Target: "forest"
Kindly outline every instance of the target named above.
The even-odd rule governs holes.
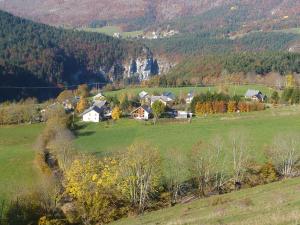
[[[0,80],[1,86],[26,86],[29,84],[35,85],[54,86],[60,85],[65,86],[69,84],[76,84],[89,81],[105,82],[111,78],[103,75],[112,70],[111,76],[118,76],[122,72],[119,68],[118,63],[120,63],[129,55],[133,57],[141,52],[143,46],[129,41],[114,39],[103,34],[88,33],[70,30],[66,30],[32,22],[12,15],[4,12],[0,10]],[[22,93],[19,90],[15,95],[28,95],[33,93]],[[5,90],[6,97],[12,94]]]
[[[300,73],[300,53],[272,52],[238,52],[236,53],[223,54],[215,55],[197,56],[189,57],[179,64],[171,71],[169,75],[170,79],[175,78],[189,79],[193,78],[198,77],[202,78],[208,76],[213,76],[217,77],[226,74],[242,73],[245,74],[249,73],[253,73],[261,75],[265,75],[271,72],[276,72],[282,75],[285,75],[291,73]]]

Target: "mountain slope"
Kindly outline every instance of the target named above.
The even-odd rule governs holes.
[[[123,79],[123,73],[122,62],[128,58],[133,58],[142,53],[143,46],[126,41],[115,39],[106,35],[59,29],[42,24],[36,23],[16,17],[4,12],[0,11],[0,86],[26,86],[32,82],[56,87],[59,83],[68,85],[94,81],[100,82],[104,82],[110,79]],[[26,83],[24,83],[22,76],[26,76]]]
[[[87,25],[94,21],[108,21],[112,23],[130,25],[135,25],[139,24],[143,29],[146,25],[164,22],[174,19],[183,17],[200,15],[216,8],[228,6],[233,10],[237,10],[242,6],[249,6],[245,12],[247,22],[254,18],[263,17],[271,19],[287,16],[292,17],[300,13],[300,2],[296,0],[267,0],[263,1],[255,0],[217,0],[213,1],[209,0],[118,0],[111,1],[107,0],[46,0],[42,1],[34,0],[0,0],[0,8],[21,16],[45,23],[56,25],[83,26]],[[218,18],[222,18],[222,15],[214,15]]]

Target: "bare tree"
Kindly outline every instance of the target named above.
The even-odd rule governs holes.
[[[246,170],[246,166],[249,159],[249,151],[245,136],[241,131],[235,131],[230,133],[229,138],[229,147],[231,151],[232,174],[235,185],[240,185],[242,181],[244,174]]]
[[[171,204],[173,205],[177,203],[178,199],[178,195],[181,191],[183,183],[186,178],[188,173],[187,166],[186,157],[181,153],[183,152],[176,149],[172,149],[172,150],[167,152],[165,163],[166,168],[166,172],[165,177],[168,188],[171,194]]]
[[[49,147],[55,156],[58,162],[59,168],[64,172],[69,168],[75,157],[76,153],[75,149],[72,142],[74,138],[74,136],[70,130],[66,129],[62,129],[59,133],[56,134],[54,139],[49,143]]]
[[[138,213],[142,213],[147,205],[149,199],[151,194],[155,192],[159,184],[161,175],[160,164],[161,163],[160,156],[157,150],[147,143],[135,143],[129,147],[127,152],[123,156],[122,161],[122,165],[123,177],[126,183],[128,195],[131,202],[134,207],[138,209]]]
[[[300,135],[296,134],[287,134],[283,135],[277,135],[274,139],[272,146],[269,152],[269,156],[272,162],[280,174],[285,177],[291,177],[297,175],[298,171],[297,170],[297,166],[299,166],[300,162]]]
[[[191,169],[192,175],[196,178],[198,185],[199,192],[201,196],[205,196],[208,188],[213,176],[214,164],[213,154],[211,154],[211,147],[210,149],[208,145],[203,144],[202,142],[198,142],[193,148],[190,160],[191,158]]]
[[[211,151],[212,157],[212,171],[214,175],[213,180],[213,188],[219,192],[222,192],[224,184],[228,181],[228,172],[226,162],[227,164],[227,156],[225,153],[225,147],[224,142],[221,138],[220,136],[215,136],[212,140],[210,144]]]

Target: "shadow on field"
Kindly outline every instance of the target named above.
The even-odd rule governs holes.
[[[83,136],[90,136],[94,134],[95,133],[97,132],[93,131],[85,131],[87,132],[74,131],[74,133],[76,137]]]
[[[85,129],[87,126],[87,124],[75,124],[73,128],[72,129],[73,132],[76,137],[83,136],[89,136],[94,134],[95,133],[97,132],[93,131],[87,131],[81,132],[81,130]]]

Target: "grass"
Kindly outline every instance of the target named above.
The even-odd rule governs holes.
[[[264,152],[271,143],[275,135],[285,132],[296,132],[300,133],[300,106],[293,106],[291,107],[285,107],[274,109],[269,109],[265,111],[240,114],[228,114],[211,116],[193,119],[191,124],[184,122],[161,122],[154,126],[147,123],[130,119],[123,119],[118,121],[114,124],[108,124],[105,122],[97,124],[81,124],[85,127],[78,131],[78,136],[75,143],[81,151],[93,153],[100,155],[100,156],[124,150],[135,141],[147,141],[157,147],[163,156],[168,151],[174,148],[187,153],[192,149],[192,146],[200,140],[207,142],[212,139],[217,135],[228,137],[229,133],[235,130],[245,134],[249,140],[249,145],[253,158],[260,162],[265,160],[265,156]]]
[[[210,225],[217,225],[221,224],[232,225],[238,225],[283,224],[299,224],[300,220],[300,178],[294,178],[270,184],[227,194],[194,201],[186,204],[180,204],[174,207],[161,210],[149,213],[145,213],[145,215],[134,218],[123,219],[113,223],[110,225],[152,225],[156,224],[177,225],[197,225],[201,224]]]
[[[113,33],[120,33],[123,37],[128,38],[132,37],[136,37],[143,34],[143,31],[139,30],[141,31],[124,32],[119,28],[121,27],[115,26],[104,26],[106,27],[98,28],[84,28],[81,30],[88,32],[92,32],[103,33],[112,36],[115,34]]]
[[[290,33],[295,34],[300,34],[300,28],[291,28],[287,29],[279,30],[278,32]]]
[[[32,146],[36,139],[42,128],[42,125],[38,124],[36,125],[29,125],[7,126],[0,126],[0,199],[10,199],[16,192],[23,191],[30,188],[34,186],[40,175],[36,167],[33,162],[35,154],[33,150]]]
[[[136,95],[143,90],[149,92],[147,93],[152,94],[156,92],[161,93],[165,91],[170,91],[176,95],[179,96],[182,92],[182,94],[186,94],[190,91],[193,90],[196,94],[208,92],[206,91],[217,92],[219,91],[221,87],[215,86],[213,87],[183,87],[165,88],[161,87],[153,88],[127,88],[115,91],[105,92],[104,94],[108,96],[114,96],[114,95],[118,96],[124,93],[126,93],[130,95]],[[244,85],[238,86],[230,85],[227,87],[230,95],[240,95],[244,96],[247,90],[250,89],[256,89],[261,91],[269,96],[272,94],[273,90],[272,88],[267,87],[263,85]]]

